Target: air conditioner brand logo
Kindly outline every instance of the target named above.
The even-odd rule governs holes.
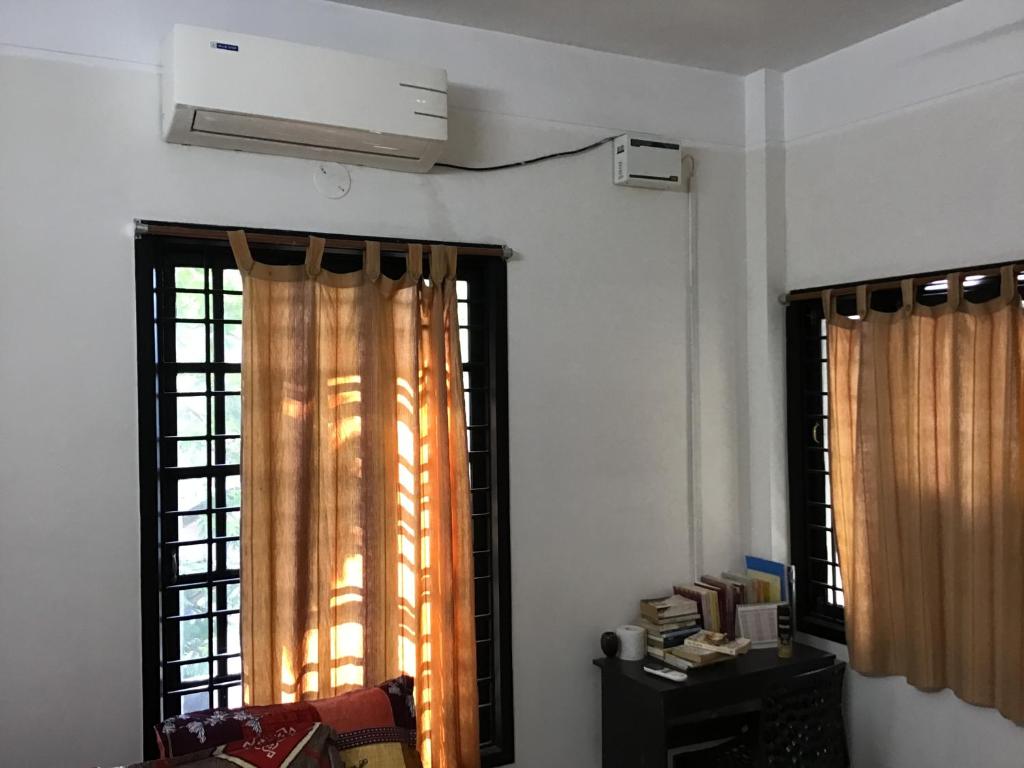
[[[211,48],[227,51],[235,52],[239,51],[239,46],[235,44],[225,43],[226,42],[210,41]]]

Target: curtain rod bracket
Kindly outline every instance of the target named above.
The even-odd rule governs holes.
[[[149,228],[147,224],[138,220],[135,220],[134,229],[134,235],[135,239],[138,239],[147,234],[148,234]]]
[[[777,298],[780,304],[784,306],[788,306],[790,302],[789,297],[787,293],[780,293]]]

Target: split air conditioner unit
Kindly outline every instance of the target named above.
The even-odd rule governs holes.
[[[322,48],[177,24],[164,43],[162,83],[162,130],[166,142],[333,161],[424,173],[436,162],[447,138],[447,78],[445,69],[406,64]]]
[[[615,139],[613,153],[613,180],[616,185],[676,190],[684,189],[682,153],[681,145],[677,142],[661,139],[652,139],[626,135],[621,135]]]

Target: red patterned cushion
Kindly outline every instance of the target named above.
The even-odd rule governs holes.
[[[317,758],[315,765],[325,764],[322,759],[330,747],[323,744],[312,744],[312,738],[320,729],[324,729],[324,725],[283,725],[256,738],[232,743],[216,749],[213,756],[229,759],[232,764],[246,768],[286,768],[293,765],[302,758]]]
[[[161,757],[170,757],[192,753],[246,739],[258,738],[278,727],[317,723],[320,719],[317,710],[305,701],[300,703],[251,707],[238,709],[218,709],[198,711],[167,719],[155,728]]]
[[[320,713],[320,720],[338,732],[340,748],[388,742],[399,742],[416,746],[416,724],[412,677],[404,676],[383,683],[375,688],[362,689],[330,698],[309,702]]]
[[[416,725],[412,677],[403,676],[385,682],[374,688],[362,689],[327,699],[286,704],[200,711],[167,719],[155,728],[161,757],[169,757],[187,754],[239,741],[261,738],[283,727],[322,722],[338,732],[338,745],[341,749],[380,743],[397,742],[416,747]]]
[[[346,765],[333,742],[334,733],[329,727],[319,723],[308,724],[285,724],[258,737],[249,738],[175,757],[166,757],[152,762],[134,765],[130,768],[227,768],[231,766],[238,768],[334,768]]]

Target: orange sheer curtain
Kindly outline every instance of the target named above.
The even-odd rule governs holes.
[[[471,527],[464,403],[455,292],[455,248],[433,246],[429,280],[421,280],[422,246],[411,246],[405,277],[396,281],[380,275],[380,243],[367,242],[362,272],[338,275],[321,269],[324,240],[312,237],[304,266],[271,266],[253,261],[243,232],[229,234],[244,286],[242,386],[242,632],[244,701],[254,705],[326,697],[402,674],[415,676],[421,755],[426,768],[477,768],[479,756]]]
[[[894,314],[870,311],[866,286],[858,289],[858,320],[836,314],[831,295],[824,295],[828,325],[832,493],[845,597],[847,638],[852,667],[867,675],[904,675],[911,684],[926,690],[949,688],[969,703],[994,707],[1011,720],[1024,722],[1024,465],[1022,461],[1024,382],[1024,324],[1014,268],[1001,272],[1001,297],[978,305],[962,299],[961,274],[949,275],[949,300],[938,308],[916,305],[912,281],[903,283],[903,308]]]

